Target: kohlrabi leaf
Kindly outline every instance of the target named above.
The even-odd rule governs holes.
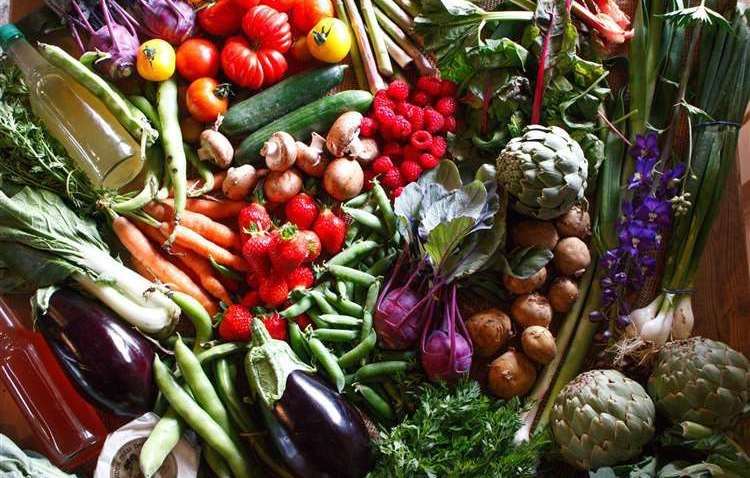
[[[397,218],[397,227],[401,235],[409,242],[414,242],[414,236],[418,218],[419,211],[421,207],[424,190],[422,184],[418,182],[413,182],[406,186],[394,203],[394,212]]]
[[[704,464],[711,464],[720,467],[727,476],[743,476],[750,468],[750,458],[744,450],[724,433],[699,424],[694,422],[686,421],[675,425],[660,436],[661,445],[672,447],[678,447],[690,450],[691,454],[698,453],[701,457]],[[675,476],[700,476],[696,474],[688,474]]]
[[[458,189],[451,191],[447,195],[428,205],[423,204],[420,214],[419,234],[421,238],[427,237],[432,230],[440,224],[447,222],[459,217],[471,217],[475,222],[475,226],[481,225],[482,213],[487,201],[487,192],[483,184],[477,180]]]
[[[427,237],[424,247],[435,269],[440,268],[447,256],[454,252],[465,236],[475,226],[475,219],[471,217],[456,217],[451,220],[439,223],[436,227],[431,230]]]
[[[553,253],[548,249],[537,247],[528,247],[515,250],[507,257],[501,258],[504,273],[522,279],[528,278],[537,272],[551,261],[553,257]]]
[[[458,168],[454,162],[449,160],[442,160],[437,168],[433,169],[422,175],[418,181],[418,183],[424,187],[431,183],[437,183],[444,187],[448,192],[459,188],[463,185]]]

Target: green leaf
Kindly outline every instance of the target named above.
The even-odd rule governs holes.
[[[666,20],[672,22],[677,26],[683,28],[687,28],[696,25],[700,23],[708,25],[716,24],[719,28],[731,31],[731,25],[722,15],[706,6],[703,1],[699,5],[674,11],[663,15]]]
[[[425,237],[438,225],[459,217],[470,217],[478,224],[487,200],[487,192],[482,182],[474,181],[459,189],[452,191],[440,199],[431,201],[427,207],[423,206],[420,212],[420,220],[419,231],[420,237]]]
[[[488,39],[482,43],[467,50],[467,56],[476,70],[484,69],[507,68],[512,67],[524,69],[528,58],[528,51],[522,46],[508,38],[503,38],[499,39]]]
[[[442,160],[437,168],[431,170],[421,176],[418,182],[423,186],[432,183],[437,183],[444,187],[448,192],[459,188],[463,185],[458,168],[454,162],[449,160]]]
[[[436,269],[440,267],[447,256],[452,253],[458,246],[465,235],[469,233],[475,224],[475,219],[471,217],[457,217],[445,222],[441,222],[428,233],[424,248],[430,258],[433,265]]]
[[[531,276],[540,270],[552,260],[554,254],[550,250],[535,246],[518,249],[512,252],[509,258],[502,257],[501,261],[504,273],[520,279],[525,279]]]
[[[655,478],[657,470],[657,459],[654,457],[647,457],[634,464],[627,464],[610,467],[603,467],[593,471],[589,471],[588,478]]]
[[[18,243],[10,242],[0,242],[0,293],[11,294],[33,294],[37,289],[61,282],[79,269],[68,262],[60,260],[48,252],[41,251]]]

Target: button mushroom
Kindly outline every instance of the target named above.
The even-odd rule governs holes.
[[[366,164],[374,160],[379,154],[379,148],[376,140],[368,138],[360,140],[361,146],[359,151],[357,155],[353,155],[353,157],[361,162],[361,163]]]
[[[205,129],[200,136],[200,146],[198,153],[199,158],[204,161],[210,161],[220,168],[225,169],[229,167],[233,158],[234,152],[234,148],[228,139],[221,133],[213,129]]]
[[[272,171],[284,171],[288,169],[295,163],[298,153],[298,149],[295,139],[287,132],[280,131],[272,134],[270,138],[265,142],[261,149],[260,154],[265,157],[267,167]]]
[[[296,165],[305,173],[310,176],[317,177],[322,177],[325,170],[329,162],[325,155],[326,139],[318,133],[312,132],[311,144],[307,145],[299,141],[296,143],[297,149],[297,156]]]
[[[334,123],[329,130],[326,140],[327,147],[331,154],[336,157],[342,157],[348,154],[355,157],[359,155],[362,147],[362,143],[359,137],[360,128],[363,117],[361,113],[355,111],[351,111],[342,114]]]
[[[257,170],[251,165],[241,165],[243,166],[229,168],[222,184],[222,191],[227,198],[234,200],[238,200],[243,199],[251,193],[260,178],[266,174],[268,170]]]

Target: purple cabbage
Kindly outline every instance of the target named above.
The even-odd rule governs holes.
[[[162,39],[174,45],[179,45],[194,34],[196,22],[196,15],[192,7],[184,1],[180,0],[139,0],[139,13],[146,31],[151,37]]]
[[[456,294],[456,286],[452,285],[449,298],[447,293],[443,295],[443,313],[441,326],[429,333],[432,320],[428,321],[422,333],[421,346],[421,364],[430,381],[443,381],[451,383],[469,373],[471,367],[473,348],[457,305]],[[431,317],[435,302],[430,312]]]

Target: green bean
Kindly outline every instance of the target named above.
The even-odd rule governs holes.
[[[366,192],[358,195],[344,203],[345,206],[354,208],[358,208],[364,206],[370,198],[370,192]]]
[[[247,345],[242,343],[223,343],[201,351],[196,355],[201,364],[205,366],[209,362],[216,359],[225,357],[238,352],[243,352],[247,350]]]
[[[305,295],[298,301],[282,311],[278,314],[283,318],[292,319],[308,311],[313,305],[314,299],[309,296],[310,295]]]
[[[314,300],[319,309],[325,314],[335,314],[336,310],[332,307],[326,299],[323,293],[316,289],[309,291],[310,295]]]
[[[131,108],[127,100],[101,77],[90,70],[83,64],[59,47],[43,43],[38,44],[40,53],[51,63],[64,71],[104,103],[108,109],[128,132],[138,141],[146,145],[153,145],[160,134],[150,125],[146,116],[142,113],[138,115],[134,114],[137,108]]]
[[[364,309],[369,312],[373,313],[375,309],[380,291],[380,283],[381,282],[377,281],[368,288]]]
[[[157,108],[161,123],[161,139],[166,155],[166,162],[171,180],[173,195],[174,224],[180,224],[181,214],[185,211],[187,195],[186,158],[178,116],[178,92],[177,83],[173,78],[160,83],[157,94]],[[177,228],[173,228],[169,241],[172,242]]]
[[[327,269],[338,279],[350,281],[356,284],[368,287],[376,281],[376,277],[365,272],[363,272],[353,268],[339,265],[331,265]]]
[[[366,403],[371,410],[382,420],[391,421],[396,417],[391,406],[385,398],[384,398],[372,388],[366,385],[361,384],[357,384],[355,388],[365,400]]]
[[[363,321],[359,318],[345,315],[335,314],[324,314],[320,316],[320,319],[327,323],[334,328],[338,328],[342,327],[346,328],[351,327],[360,327]]]
[[[232,474],[227,464],[216,450],[210,446],[206,446],[204,449],[203,456],[205,459],[208,466],[216,478],[232,478]]]
[[[143,182],[143,188],[133,197],[123,201],[115,202],[111,207],[113,211],[118,213],[123,214],[139,210],[154,199],[158,193],[162,171],[163,153],[159,146],[155,145],[146,149],[146,158],[144,167]]]
[[[158,129],[160,128],[160,122],[158,114],[156,110],[151,103],[146,97],[137,95],[132,95],[127,98],[130,102],[133,105],[144,114],[153,126]]]
[[[409,367],[409,362],[403,361],[385,361],[381,362],[376,362],[364,365],[358,369],[355,375],[357,382],[364,382],[381,378],[386,376],[395,375],[406,372]]]
[[[313,356],[314,356],[335,386],[339,393],[343,390],[345,383],[345,378],[340,366],[339,366],[336,358],[319,339],[313,337],[308,342]]]
[[[214,189],[215,181],[215,177],[207,162],[201,161],[194,149],[194,148],[186,143],[183,143],[183,147],[186,159],[201,179],[203,184],[201,187],[197,187],[197,184],[192,188],[187,191],[187,197],[199,197],[208,193]]]
[[[350,208],[345,206],[341,208],[343,212],[350,216],[358,223],[372,230],[380,232],[384,232],[385,228],[382,221],[374,214],[363,209]]]
[[[336,265],[346,265],[360,260],[373,251],[382,245],[375,241],[361,241],[356,243],[355,243],[342,251],[327,261],[326,266]]]
[[[307,362],[309,358],[308,347],[303,334],[298,324],[291,322],[289,325],[289,340],[291,348],[299,358],[305,362]]]
[[[389,234],[393,235],[396,230],[397,219],[390,201],[384,189],[376,179],[371,183],[373,184],[372,193],[379,210],[383,218],[383,221]]]
[[[312,337],[328,342],[349,342],[356,339],[358,335],[357,331],[337,329],[319,328],[312,331]]]
[[[164,461],[169,454],[178,443],[184,429],[184,424],[177,414],[172,408],[168,408],[167,410],[155,425],[142,447],[139,456],[139,461],[142,474],[147,478],[152,477],[162,465]]]
[[[215,449],[225,459],[236,478],[250,478],[254,476],[263,476],[263,472],[246,460],[244,454],[238,446],[219,424],[214,421],[209,414],[200,407],[178,384],[167,368],[161,361],[157,355],[154,360],[153,374],[158,387],[178,414],[207,444]]]
[[[184,345],[181,340],[178,340],[175,346],[175,357],[184,379],[192,393],[196,401],[211,417],[216,422],[225,430],[230,437],[234,438],[234,433],[227,410],[221,401],[209,378],[205,372],[196,356]]]
[[[347,283],[343,281],[337,279],[336,284],[337,292],[342,299],[347,299],[350,297],[349,292],[347,289]]]
[[[367,357],[375,347],[377,340],[377,335],[373,330],[369,335],[356,346],[339,357],[338,362],[340,367],[347,368],[357,364],[361,360]]]
[[[179,306],[182,311],[191,321],[195,329],[195,341],[193,347],[193,352],[198,353],[202,348],[203,344],[211,340],[213,334],[212,319],[201,303],[191,296],[187,294],[177,291],[169,291],[168,296]]]
[[[380,276],[386,273],[392,264],[396,257],[396,252],[386,255],[384,258],[380,259],[367,269],[368,273],[374,276]]]

